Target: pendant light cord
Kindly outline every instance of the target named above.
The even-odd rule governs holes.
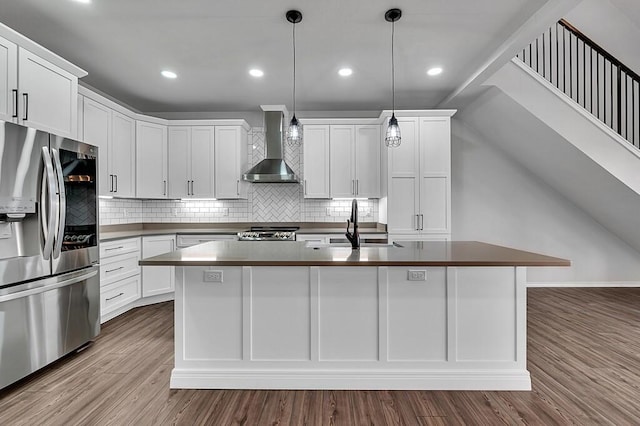
[[[295,28],[296,24],[294,22],[293,27],[293,114],[295,117],[296,107],[296,51],[295,32]]]
[[[395,22],[396,21],[392,22],[392,41],[391,46],[392,68],[392,108],[393,114],[395,111],[395,70],[394,49],[394,40],[395,26]]]

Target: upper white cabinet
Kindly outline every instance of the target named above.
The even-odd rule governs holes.
[[[215,186],[215,197],[219,199],[246,199],[248,191],[248,183],[241,179],[242,173],[246,171],[248,167],[248,154],[247,150],[248,136],[248,129],[243,126],[215,126],[215,151],[214,156]]]
[[[168,193],[171,198],[214,198],[214,173],[213,169],[214,159],[214,126],[170,126],[168,142],[169,164],[169,173],[168,177],[169,185]]]
[[[167,126],[143,121],[137,121],[136,126],[136,186],[138,198],[166,198],[168,193],[167,158]]]
[[[454,113],[445,111],[436,116],[430,117],[398,117],[402,138],[400,147],[388,149],[388,194],[387,209],[389,234],[408,235],[422,239],[449,239],[451,231],[451,164],[450,117]]]
[[[380,198],[380,148],[381,142],[379,125],[330,125],[330,197],[335,198],[348,198],[352,197],[369,198]]]
[[[18,57],[19,62],[18,67],[18,103],[19,107],[18,114],[19,123],[53,133],[62,136],[75,137],[77,126],[77,77],[57,67],[25,49],[19,48]]]
[[[304,171],[303,188],[305,198],[330,198],[330,177],[329,173],[330,155],[330,126],[323,124],[305,124],[303,127],[303,167]]]
[[[99,196],[135,197],[135,163],[136,159],[135,138],[135,120],[116,111],[88,97],[84,97],[83,104],[83,122],[81,139],[86,142],[99,147]]]
[[[17,74],[18,68],[17,45],[5,39],[0,37],[0,119],[11,122],[15,122],[18,117],[18,107],[17,103],[18,97],[18,78]]]
[[[8,39],[0,37],[0,119],[32,127],[62,136],[75,138],[77,130],[77,108],[78,76],[73,74],[50,62],[40,56]],[[43,48],[11,31],[13,38],[17,38],[45,53]],[[58,57],[58,61],[67,62]],[[7,27],[1,26],[2,31]],[[47,52],[51,56],[51,52]]]

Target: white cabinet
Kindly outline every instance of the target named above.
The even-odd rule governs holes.
[[[166,198],[168,193],[167,160],[167,126],[141,121],[137,121],[136,126],[136,194],[138,198]]]
[[[77,87],[78,77],[70,73],[10,41],[0,36],[0,119],[32,127],[62,136],[75,138],[77,130]]]
[[[83,133],[80,138],[88,143],[99,147],[99,195],[107,196],[130,197],[135,197],[135,120],[113,110],[86,96],[83,101],[83,123],[82,127]]]
[[[166,293],[173,292],[175,287],[175,266],[144,266],[142,269],[142,297],[148,297]],[[157,236],[142,237],[142,254],[144,258],[160,255],[174,251],[176,247],[176,235],[161,235]]]
[[[330,197],[335,198],[348,198],[352,197],[371,198],[380,198],[380,148],[381,142],[379,125],[330,125]]]
[[[103,242],[100,245],[100,267],[101,323],[106,321],[129,309],[132,303],[136,302],[141,296],[141,279],[139,262],[141,258],[140,243],[140,237]]]
[[[168,141],[169,166],[168,175],[168,193],[171,198],[214,198],[214,126],[170,126]]]
[[[310,124],[303,127],[303,166],[304,170],[303,189],[305,198],[330,198],[330,179],[329,175],[330,153],[330,125],[312,125]]]
[[[430,117],[398,117],[402,138],[401,146],[387,150],[388,159],[388,231],[390,235],[407,235],[421,239],[449,239],[451,232],[451,165],[450,142],[450,115]]]
[[[110,155],[109,144],[111,129],[111,109],[89,98],[85,97],[82,102],[83,106],[82,119],[83,124],[82,129],[83,134],[79,135],[82,140],[99,148],[98,156],[99,166],[99,194],[104,196],[113,195],[111,174],[109,170],[109,159]]]
[[[246,199],[248,191],[248,183],[241,180],[242,173],[246,171],[248,167],[248,155],[247,151],[248,133],[244,127],[240,126],[215,126],[215,135],[214,140],[215,150],[214,154],[215,188],[215,197],[219,199]]]
[[[16,122],[18,115],[18,82],[17,45],[5,39],[0,37],[0,119],[5,121]]]
[[[19,109],[18,114],[19,123],[29,127],[33,127],[59,135],[75,138],[77,129],[77,77],[65,71],[23,48],[18,48],[18,88],[19,93],[18,98]]]

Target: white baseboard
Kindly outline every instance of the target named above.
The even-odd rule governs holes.
[[[545,287],[554,288],[573,287],[596,288],[604,288],[627,287],[640,287],[640,282],[632,281],[613,281],[609,282],[528,282],[527,285],[528,288],[540,288]]]
[[[294,371],[274,370],[265,371],[255,370],[233,370],[181,369],[173,368],[169,387],[183,389],[291,389],[306,390],[321,389],[344,390],[466,390],[527,391],[531,390],[531,382],[529,372],[525,370],[498,371],[490,370],[441,371],[367,371],[361,372],[333,370],[298,370]]]
[[[135,302],[135,307],[147,306],[148,305],[174,300],[175,296],[173,291],[169,293],[147,297],[139,299]]]

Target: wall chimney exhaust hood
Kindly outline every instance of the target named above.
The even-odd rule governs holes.
[[[284,162],[284,151],[283,124],[285,123],[283,110],[271,110],[270,106],[261,106],[264,111],[264,119],[266,146],[266,155],[264,159],[242,175],[242,180],[255,183],[298,183],[298,178],[290,167]]]

